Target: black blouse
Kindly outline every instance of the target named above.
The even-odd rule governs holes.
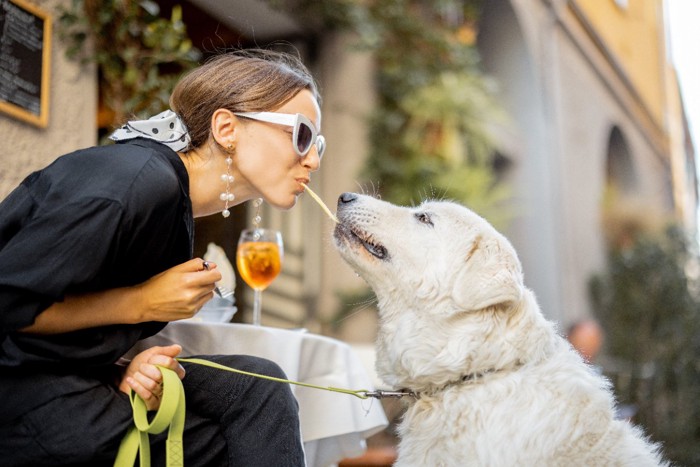
[[[44,169],[28,176],[0,205],[0,417],[20,414],[32,407],[65,393],[83,390],[96,383],[92,378],[105,372],[138,341],[159,331],[166,323],[143,323],[135,325],[111,325],[55,335],[33,335],[16,331],[32,323],[39,313],[68,294],[96,291],[138,284],[159,273],[192,257],[194,230],[187,172],[178,155],[166,146],[149,140],[137,139],[121,144],[85,149],[61,157]],[[23,388],[31,391],[31,395],[18,393]]]

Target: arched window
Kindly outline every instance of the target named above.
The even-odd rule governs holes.
[[[610,131],[607,149],[606,172],[606,187],[607,191],[603,205],[603,228],[608,248],[615,250],[630,247],[634,242],[638,234],[646,229],[649,219],[647,210],[650,206],[645,206],[640,196],[640,185],[636,168],[623,132],[616,125]]]
[[[611,131],[608,142],[607,155],[607,163],[606,172],[608,185],[615,189],[619,193],[623,195],[633,194],[637,190],[638,184],[637,175],[627,143],[624,136],[618,127],[614,126]]]

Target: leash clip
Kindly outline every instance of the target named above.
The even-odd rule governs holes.
[[[410,391],[402,391],[380,390],[376,390],[374,391],[366,391],[365,396],[369,398],[381,399],[386,398],[393,398],[397,399],[408,396],[418,399],[417,393]]]

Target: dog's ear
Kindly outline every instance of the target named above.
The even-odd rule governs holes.
[[[468,252],[460,261],[453,288],[453,299],[455,303],[461,310],[466,311],[478,310],[494,306],[505,306],[515,303],[521,299],[523,292],[522,272],[515,252],[508,246],[502,245],[497,238],[485,239],[479,235],[475,240]]]

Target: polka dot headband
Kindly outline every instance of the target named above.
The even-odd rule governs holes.
[[[138,120],[130,121],[114,132],[109,138],[117,142],[141,137],[157,141],[169,147],[175,151],[181,151],[187,148],[190,144],[190,137],[184,124],[180,118],[171,110],[167,110],[146,120]]]

